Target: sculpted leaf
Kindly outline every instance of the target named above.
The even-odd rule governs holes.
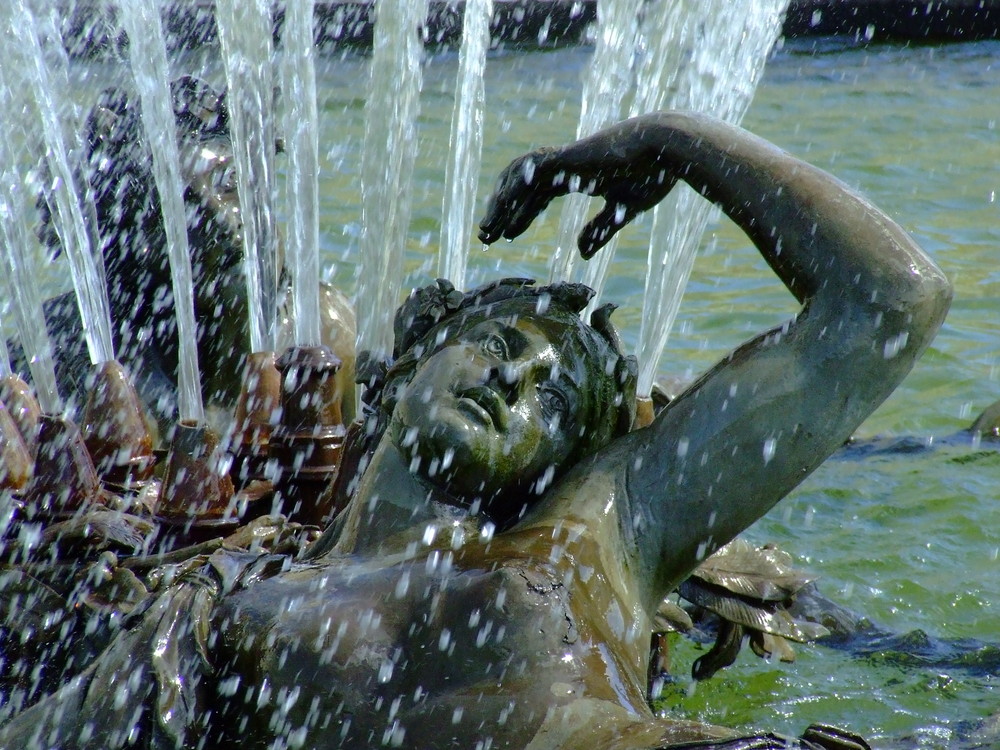
[[[736,594],[765,601],[782,601],[788,599],[804,586],[817,578],[795,569],[790,555],[772,546],[757,547],[743,539],[737,538],[717,551],[703,562],[693,573],[693,577],[728,590]]]

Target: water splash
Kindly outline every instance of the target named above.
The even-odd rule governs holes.
[[[274,91],[271,63],[273,54],[271,4],[267,0],[216,0],[216,17],[227,82],[230,131],[233,143],[242,220],[248,290],[248,302],[251,315],[250,335],[252,351],[274,351],[276,344],[278,279],[278,247],[273,208],[275,201],[274,161],[275,135],[272,118]]]
[[[627,91],[633,93],[628,117],[663,109],[689,109],[706,112],[738,124],[749,105],[768,54],[777,37],[787,0],[745,0],[735,3],[712,0],[708,5],[682,2],[648,5],[639,14],[632,3],[612,2],[600,7],[598,42],[585,84],[578,137],[584,137],[620,118]],[[711,206],[684,186],[674,190],[654,212],[642,323],[637,354],[640,362],[638,395],[648,396],[693,264],[694,253],[711,215]],[[597,293],[589,309],[598,305],[619,238],[615,237],[586,265],[576,253],[576,238],[584,223],[590,202],[586,196],[570,195],[560,218],[557,248],[550,267],[550,279],[575,279],[590,285]]]
[[[455,102],[451,124],[450,157],[446,167],[441,246],[438,269],[439,276],[449,280],[459,289],[465,288],[466,264],[480,170],[482,147],[484,111],[484,72],[487,52],[490,41],[490,22],[493,11],[493,0],[467,0],[465,7]]]
[[[650,18],[647,64],[641,69],[633,115],[664,108],[700,110],[738,125],[749,106],[768,56],[778,36],[787,0],[712,0],[693,9],[684,4],[671,4],[659,19]],[[648,269],[637,353],[640,364],[637,391],[639,396],[649,395],[694,262],[695,251],[715,208],[686,186],[679,186],[655,209],[648,256]],[[659,81],[659,86],[645,85],[642,80]]]
[[[119,5],[122,23],[129,41],[129,56],[133,78],[140,97],[143,112],[142,123],[153,157],[153,170],[159,196],[170,263],[179,348],[178,379],[178,414],[181,419],[202,423],[205,417],[200,385],[195,316],[193,276],[187,232],[187,225],[175,121],[168,80],[167,56],[158,4],[153,0],[122,0]]]
[[[358,352],[369,351],[376,359],[388,356],[392,348],[392,316],[399,302],[405,246],[411,207],[410,186],[417,149],[416,124],[422,80],[421,57],[423,48],[419,30],[427,15],[427,0],[378,0],[375,5],[376,21],[369,95],[365,104],[366,127],[362,157],[362,206],[364,230],[361,240],[361,274],[355,306],[358,314]]]
[[[282,69],[282,88],[284,93],[283,126],[288,164],[286,184],[286,207],[288,218],[288,264],[292,279],[292,296],[295,343],[300,346],[315,346],[321,343],[318,287],[315,281],[320,277],[318,216],[319,206],[318,110],[316,92],[315,55],[313,30],[314,0],[288,0],[282,38],[284,55]]]

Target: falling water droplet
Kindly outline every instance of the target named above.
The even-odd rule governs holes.
[[[523,176],[526,184],[530,186],[533,181],[536,166],[534,160],[529,158],[523,162],[522,167]]]
[[[403,598],[407,593],[410,581],[410,575],[409,571],[404,571],[397,582],[395,593],[396,598]]]
[[[378,674],[378,681],[380,684],[384,684],[390,681],[393,675],[394,665],[390,659],[384,659],[380,666]]]
[[[763,457],[765,465],[769,463],[774,457],[776,449],[776,439],[772,438],[768,438],[764,443],[763,450]]]
[[[428,546],[432,544],[436,536],[437,532],[437,527],[432,524],[428,524],[425,528],[424,533],[422,539],[423,543]]]

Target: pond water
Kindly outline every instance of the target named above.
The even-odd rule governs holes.
[[[977,43],[940,47],[814,48],[789,44],[775,52],[745,123],[750,129],[858,187],[916,237],[945,270],[957,288],[953,309],[939,336],[905,383],[859,430],[859,436],[917,436],[936,443],[966,427],[981,409],[1000,397],[1000,270],[995,257],[1000,243],[999,162],[1000,43]],[[1000,529],[992,507],[1000,496],[1000,452],[959,441],[924,451],[861,456],[856,450],[831,459],[749,532],[754,540],[776,542],[818,577],[822,592],[894,632],[922,631],[941,638],[976,638],[1000,643]],[[860,658],[824,646],[800,646],[795,664],[769,664],[744,651],[734,667],[693,688],[683,678],[701,647],[678,641],[673,663],[682,680],[667,688],[661,706],[677,715],[746,728],[764,728],[798,734],[811,720],[839,724],[888,744],[948,747],[964,731],[999,708],[997,677],[980,668],[909,665],[889,654]],[[785,319],[795,304],[736,228],[720,222],[706,238],[659,372],[664,383],[690,379],[748,336]],[[592,50],[578,48],[559,51],[492,55],[486,71],[487,114],[479,205],[484,203],[496,174],[511,158],[533,147],[571,140],[579,118],[581,81]],[[368,59],[325,57],[319,61],[322,262],[328,279],[352,294],[357,282],[361,205],[360,174]],[[425,68],[404,290],[434,277],[457,54],[431,58]],[[518,241],[484,249],[470,237],[470,279],[473,284],[502,274],[546,278],[559,212],[552,210]],[[625,230],[604,296],[622,305],[614,316],[630,346],[638,336],[649,220]],[[222,80],[218,63],[186,57],[176,67]],[[95,83],[110,71],[102,64],[90,64],[79,74]]]

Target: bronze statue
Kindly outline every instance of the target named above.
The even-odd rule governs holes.
[[[84,123],[85,162],[78,167],[79,189],[91,192],[95,206],[87,227],[101,248],[117,358],[125,366],[163,439],[176,418],[178,350],[173,292],[163,219],[138,98],[115,86],[103,90]],[[241,217],[226,96],[200,80],[186,75],[171,83],[180,155],[195,297],[194,301],[203,396],[210,420],[222,430],[238,398],[250,342]],[[45,313],[55,352],[57,379],[63,396],[83,405],[92,371],[74,294],[68,293],[47,301]],[[339,379],[352,417],[355,316],[345,296],[324,282],[320,286],[321,329],[324,340],[344,362]],[[38,197],[40,239],[56,253],[61,243],[51,219],[56,210],[47,192]],[[291,345],[291,321],[283,310],[278,333],[284,346]]]
[[[748,235],[803,308],[793,319],[746,342],[692,384],[645,429],[627,432],[633,376],[602,313],[590,328],[576,316],[588,297],[579,287],[505,283],[462,296],[444,287],[417,302],[419,334],[405,337],[381,383],[380,420],[347,507],[304,561],[220,550],[158,589],[81,675],[0,729],[2,746],[365,747],[660,748],[687,741],[722,747],[781,747],[786,741],[768,734],[736,740],[728,730],[654,716],[645,698],[649,637],[659,602],[708,555],[755,521],[821,463],[900,382],[935,334],[950,304],[949,281],[901,228],[841,182],[740,129],[697,114],[657,113],[625,121],[573,144],[523,155],[504,171],[480,228],[483,242],[519,236],[552,199],[574,190],[604,197],[606,205],[581,233],[580,250],[589,257],[635,215],[655,205],[682,179],[720,206]],[[813,729],[802,746],[846,746]]]

